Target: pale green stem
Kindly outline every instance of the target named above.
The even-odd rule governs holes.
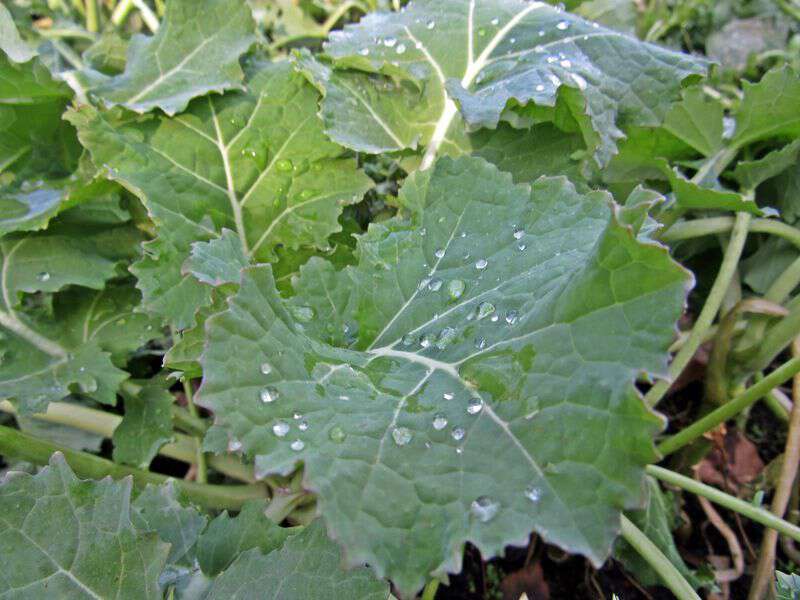
[[[126,20],[134,5],[133,0],[121,0],[114,9],[110,18],[111,23],[116,27],[121,26]]]
[[[86,12],[86,28],[89,32],[94,33],[98,32],[99,27],[98,14],[96,0],[84,0]]]
[[[10,310],[8,312],[4,311],[0,311],[0,325],[11,331],[18,336],[23,338],[36,348],[54,358],[61,359],[66,359],[67,355],[67,351],[58,344],[43,336],[31,329],[24,323]]]
[[[42,465],[46,465],[54,452],[61,452],[72,469],[79,477],[98,479],[108,476],[115,478],[132,476],[134,484],[140,489],[148,484],[159,485],[173,478],[156,473],[122,465],[88,453],[78,451],[49,442],[24,433],[10,427],[0,426],[0,454]],[[218,509],[239,510],[247,500],[265,498],[269,495],[267,487],[261,484],[247,485],[212,485],[173,479],[174,483],[190,501],[207,508]]]
[[[673,225],[671,229],[660,236],[661,240],[667,243],[671,243],[704,236],[729,232],[734,227],[735,219],[731,217],[712,217],[680,222]],[[750,222],[748,229],[751,233],[764,233],[785,239],[800,248],[800,230],[784,223],[772,219],[756,218]]]
[[[717,276],[689,337],[684,345],[674,357],[669,369],[669,380],[659,380],[647,393],[644,398],[647,405],[651,407],[656,405],[664,396],[673,380],[680,374],[693,357],[717,314],[736,269],[744,247],[751,218],[749,214],[741,212],[736,214],[736,223],[734,227]]]
[[[728,402],[693,423],[679,432],[663,440],[657,447],[663,457],[674,452],[699,438],[705,433],[738,414],[767,394],[772,390],[790,379],[800,371],[800,359],[795,358],[788,361],[780,367]]]
[[[83,60],[66,44],[59,39],[53,39],[51,42],[52,46],[76,69],[80,70],[84,68]]]
[[[423,591],[421,600],[434,600],[440,584],[439,580],[433,579],[427,583]]]
[[[195,453],[196,457],[197,475],[197,481],[204,484],[207,480],[206,457],[202,450],[202,437],[197,437],[194,439],[196,449]],[[190,381],[184,378],[182,382],[188,410],[191,416],[197,419],[199,416],[197,409],[194,403],[193,394]]]
[[[800,528],[776,516],[770,512],[753,504],[744,501],[693,479],[655,465],[648,465],[645,469],[648,474],[664,482],[705,498],[716,504],[738,513],[752,520],[772,529],[795,540],[800,542]]]
[[[665,585],[671,590],[678,600],[700,600],[700,598],[691,586],[672,563],[650,539],[624,515],[621,515],[621,535],[641,556],[659,576]]]

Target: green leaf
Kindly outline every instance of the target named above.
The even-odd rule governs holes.
[[[701,87],[693,87],[684,91],[682,100],[674,105],[667,113],[662,127],[708,158],[720,150],[723,144],[723,123],[724,109],[718,101],[707,96]]]
[[[228,310],[209,319],[199,402],[213,411],[220,427],[255,460],[258,474],[291,472],[301,460],[306,467],[304,485],[315,492],[330,533],[344,546],[348,565],[368,562],[380,577],[389,577],[403,595],[413,594],[431,576],[460,570],[462,545],[469,540],[488,558],[499,555],[507,544],[525,545],[532,529],[549,541],[602,564],[619,529],[619,511],[640,504],[643,466],[655,458],[651,437],[662,421],[644,407],[633,384],[639,372],[662,374],[690,278],[659,245],[637,241],[630,228],[617,222],[607,193],[578,194],[565,178],[539,179],[533,186],[512,184],[511,178],[479,158],[443,159],[431,169],[411,174],[397,198],[403,214],[372,226],[358,241],[358,264],[339,272],[353,293],[340,316],[358,323],[353,349],[334,347],[309,336],[318,331],[292,316],[294,302],[280,300],[269,267],[249,267]]]
[[[772,138],[785,138],[792,139],[800,136],[800,112],[796,109],[800,102],[800,78],[790,67],[786,66],[766,73],[758,83],[743,82],[742,87],[744,96],[736,112],[736,127],[731,143],[738,148],[757,141]]]
[[[257,549],[252,549],[240,555],[227,570],[218,577],[208,595],[208,600],[237,600],[263,597],[265,593],[283,600],[303,600],[316,597],[332,597],[356,600],[385,600],[389,595],[388,586],[374,579],[368,569],[362,566],[345,572],[341,568],[340,552],[333,542],[327,539],[324,526],[318,519],[300,533],[289,538],[281,548],[265,556]]]
[[[0,235],[18,231],[29,231],[43,229],[52,217],[56,215],[61,207],[64,195],[62,190],[46,187],[29,191],[17,191],[3,193],[0,197]]]
[[[222,93],[226,90],[242,87],[243,74],[238,60],[255,41],[254,24],[248,3],[243,0],[170,0],[167,5],[164,21],[158,32],[150,38],[138,34],[133,37],[128,48],[127,64],[124,73],[113,77],[106,77],[95,71],[85,78],[89,85],[88,94],[101,98],[106,105],[121,105],[131,110],[142,113],[159,108],[169,115],[181,112],[193,98],[213,92]]]
[[[800,597],[800,576],[794,573],[789,574],[778,571],[776,571],[776,584],[777,600],[798,600]]]
[[[265,516],[264,511],[266,506],[264,501],[250,501],[244,505],[237,517],[230,517],[226,511],[215,518],[199,538],[197,552],[198,561],[204,573],[210,576],[215,576],[225,571],[238,556],[248,550],[258,548],[262,554],[267,554],[280,547],[293,531],[291,529],[279,527]]]
[[[0,366],[0,398],[11,399],[23,413],[43,412],[49,402],[59,400],[73,392],[89,395],[98,402],[111,405],[116,404],[116,390],[129,375],[114,364],[123,365],[129,353],[154,336],[155,324],[149,316],[133,312],[138,306],[140,297],[137,291],[129,286],[118,285],[90,294],[78,288],[57,294],[53,300],[52,314],[37,306],[17,310],[8,304],[8,295],[4,292],[0,306],[0,323],[3,342]]]
[[[113,454],[114,461],[146,469],[161,447],[173,439],[171,410],[174,400],[162,381],[155,380],[141,383],[141,390],[137,394],[124,393],[125,412],[122,421],[114,431],[113,438],[114,449]]]
[[[11,15],[5,5],[0,5],[0,48],[13,63],[22,63],[27,62],[35,57],[37,53],[26,44],[21,38]]]
[[[183,505],[187,502],[182,499],[172,480],[160,486],[148,485],[133,503],[132,522],[140,532],[150,531],[156,533],[161,540],[169,543],[170,547],[167,562],[171,564],[192,564],[195,559],[196,544],[206,526],[207,518],[192,507]]]
[[[148,208],[159,237],[145,245],[145,258],[133,267],[143,293],[146,308],[169,319],[180,330],[193,324],[197,308],[210,304],[210,288],[182,269],[194,243],[215,240],[225,227],[237,233],[244,257],[256,262],[273,261],[277,244],[293,250],[305,245],[327,248],[329,236],[341,228],[337,221],[343,206],[359,201],[372,182],[356,168],[355,160],[341,157],[343,149],[326,138],[316,115],[318,94],[290,64],[259,64],[247,79],[248,92],[194,101],[186,112],[178,116],[117,121],[111,116],[86,107],[68,114],[96,163],[108,166],[107,176],[134,190]],[[225,244],[212,244],[219,250]]]
[[[4,558],[4,571],[0,583],[0,597],[108,598],[113,597],[153,599],[160,598],[158,578],[170,547],[153,535],[140,532],[131,523],[130,497],[132,484],[130,479],[115,482],[109,479],[97,482],[78,480],[59,452],[50,459],[50,465],[35,475],[9,472],[0,485],[0,549]]]
[[[756,160],[738,162],[733,172],[734,177],[745,190],[755,190],[761,183],[779,175],[786,170],[800,162],[800,138],[782,148],[775,150]]]
[[[248,258],[244,253],[240,239],[236,233],[228,229],[223,228],[220,236],[207,242],[197,242],[192,244],[190,256],[184,265],[184,270],[190,273],[197,279],[202,282],[216,287],[228,283],[238,283],[240,278],[240,272],[248,263]]]
[[[709,187],[688,179],[676,168],[670,169],[664,160],[663,165],[677,202],[681,207],[689,209],[742,211],[761,216],[763,212],[753,199],[749,199],[740,193],[720,188]]]
[[[602,165],[615,153],[616,141],[630,125],[653,126],[660,124],[683,79],[705,72],[704,61],[675,53],[589,22],[541,2],[518,0],[493,0],[481,2],[462,0],[415,0],[402,13],[379,12],[369,14],[358,23],[332,33],[325,49],[337,67],[381,72],[390,76],[398,76],[417,82],[436,118],[426,120],[417,132],[420,140],[427,145],[426,167],[440,148],[450,154],[463,152],[463,128],[496,127],[509,104],[554,107],[562,86],[578,91],[581,99],[574,106],[581,117],[587,117],[598,139],[597,158]],[[335,110],[326,108],[331,91],[323,102],[322,113],[333,139],[349,146],[355,136],[361,138],[357,150],[372,146],[386,150],[410,147],[408,133],[396,130],[400,122],[394,110],[387,114],[367,103],[363,127],[341,136]],[[383,128],[395,142],[394,148],[369,136]],[[378,93],[384,108],[387,101]],[[357,94],[350,98],[358,104]],[[338,99],[341,90],[332,95]]]

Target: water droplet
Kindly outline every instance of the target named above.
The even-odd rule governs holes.
[[[227,450],[230,452],[237,452],[241,450],[243,446],[241,442],[237,438],[233,438],[228,441]]]
[[[305,323],[310,322],[315,316],[315,312],[312,307],[304,306],[300,306],[290,305],[289,310],[294,318],[299,321]]]
[[[525,234],[525,231],[522,229],[516,229],[513,233],[513,235],[514,239],[518,240],[522,238]]]
[[[475,266],[476,269],[481,270],[485,269],[488,265],[488,261],[485,259],[480,259],[476,261]]]
[[[406,50],[406,48],[405,44],[401,43],[402,44],[398,44],[395,50],[398,55],[399,55],[403,54]]]
[[[491,319],[490,317],[491,322],[498,322],[499,318],[499,315],[495,314],[496,315],[492,315]]]
[[[402,337],[401,342],[403,346],[409,346],[415,343],[416,339],[416,338],[415,334],[407,333]]]
[[[265,387],[260,392],[260,398],[263,403],[271,403],[277,400],[279,396],[279,393],[277,389],[273,387]]]
[[[510,310],[506,313],[505,320],[509,325],[513,324],[517,321],[519,312],[515,310]]]
[[[369,54],[369,49],[367,48],[361,48],[363,49],[359,50],[359,54],[362,56],[368,56]]]
[[[499,24],[499,19],[497,16],[490,21],[491,25],[496,26]]]
[[[445,256],[445,251],[443,248],[439,248],[441,249],[437,249],[434,253],[434,256],[439,259],[440,259]]]
[[[515,37],[511,37],[509,40],[510,44],[512,44],[512,45],[516,43],[516,39]]]
[[[435,430],[440,430],[444,429],[447,425],[448,421],[444,413],[437,413],[434,417],[432,424]]]
[[[471,398],[467,406],[467,413],[471,415],[478,414],[482,410],[484,405],[482,400],[479,398]]]
[[[431,280],[431,279],[427,277],[422,279],[418,285],[418,291],[419,289],[421,291],[427,287]]]
[[[570,24],[566,21],[560,21],[556,26],[557,29],[563,31],[568,29]]]
[[[395,427],[392,432],[392,436],[395,442],[399,446],[403,446],[407,444],[411,441],[412,437],[412,432],[408,428],[402,427]]]
[[[448,401],[453,399],[454,398],[454,394],[451,392],[447,392],[443,393],[443,399]]]
[[[527,247],[526,244],[522,243],[519,243],[517,247],[519,251],[524,251],[526,248]]]
[[[260,368],[262,374],[267,375],[271,373],[272,371],[272,366],[267,362],[263,362]]]
[[[476,312],[476,316],[479,321],[495,312],[495,307],[492,303],[488,302],[481,302],[477,307]]]
[[[463,428],[457,427],[452,430],[451,435],[454,440],[459,441],[463,439],[465,435],[465,431]]]
[[[580,90],[584,90],[588,87],[587,81],[580,75],[572,72],[571,77],[576,84]]]
[[[525,489],[524,494],[531,502],[536,503],[541,499],[541,489],[536,486],[532,484]]]
[[[447,288],[449,296],[452,300],[456,300],[460,298],[465,290],[465,282],[459,279],[449,281]]]
[[[293,414],[293,418],[294,420],[298,420],[302,419],[302,414],[296,412]]]
[[[499,503],[487,496],[481,496],[471,503],[470,511],[475,518],[484,523],[490,521],[497,513],[500,507]]]
[[[457,447],[456,449],[456,453],[460,455],[463,453],[463,447]]]
[[[430,281],[428,285],[428,289],[435,292],[441,289],[443,282],[440,278],[435,278]]]
[[[341,394],[343,395],[339,395],[339,400],[345,401],[349,401],[350,399],[351,398],[347,395]]]
[[[346,438],[346,434],[340,426],[334,426],[329,432],[329,439],[336,443],[342,443]]]
[[[305,446],[304,442],[300,439],[296,439],[290,444],[290,448],[294,451],[298,452],[303,450]]]
[[[482,27],[478,29],[478,35],[479,37],[483,37],[486,35],[486,31],[485,28]]]
[[[293,162],[289,159],[279,159],[275,164],[277,170],[283,172],[290,172],[293,168]]]
[[[436,342],[436,345],[438,348],[443,350],[453,342],[457,336],[457,330],[451,327],[445,327],[440,332]]]
[[[309,427],[309,425],[307,421],[303,420],[298,425],[298,429],[301,431],[306,431]]]
[[[288,433],[290,429],[290,425],[283,421],[278,421],[273,425],[272,430],[274,434],[278,437],[284,437]]]
[[[388,37],[382,42],[385,46],[390,48],[395,46],[397,42],[396,38],[392,37]]]
[[[474,344],[476,349],[481,349],[485,348],[486,344],[486,340],[482,337],[478,337],[477,339],[476,337]]]
[[[435,21],[433,20],[429,20],[426,25],[426,28],[430,30],[434,29],[436,25]]]
[[[422,348],[426,348],[430,347],[433,343],[434,339],[432,334],[429,333],[424,335],[420,338],[420,345]]]
[[[36,278],[41,282],[47,282],[51,277],[50,273],[48,272],[41,272],[37,274]]]
[[[545,88],[546,87],[542,84],[537,84],[539,85],[536,85],[535,89],[540,92],[544,90]]]
[[[560,61],[560,65],[564,68],[567,69],[571,68],[572,64],[571,61],[565,59]]]

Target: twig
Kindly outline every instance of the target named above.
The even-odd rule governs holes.
[[[712,505],[709,500],[701,496],[696,496],[702,509],[712,524],[726,541],[734,565],[733,569],[715,571],[715,579],[722,583],[735,581],[744,573],[744,562],[743,553],[737,537],[733,530],[726,523]],[[696,471],[695,478],[699,480]]]
[[[777,517],[781,518],[785,514],[798,468],[798,462],[800,458],[800,375],[796,375],[793,384],[793,393],[794,403],[790,417],[786,443],[780,476],[772,501],[771,512]],[[749,593],[748,600],[759,600],[764,597],[772,583],[775,564],[776,545],[779,534],[773,530],[767,530],[763,536],[759,559]],[[795,357],[800,356],[800,340],[796,340],[792,346],[792,352]]]

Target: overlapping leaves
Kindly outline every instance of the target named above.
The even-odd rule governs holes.
[[[223,235],[223,227],[231,230],[245,260],[274,260],[276,244],[294,250],[304,245],[326,248],[328,236],[340,228],[337,219],[344,205],[358,201],[371,183],[356,167],[353,159],[342,158],[342,148],[326,139],[316,115],[318,94],[289,64],[255,64],[247,80],[248,92],[195,100],[186,111],[173,118],[118,119],[87,106],[69,115],[95,162],[108,168],[107,175],[134,191],[145,204],[157,228],[158,238],[145,245],[146,257],[134,267],[148,309],[165,316],[179,329],[193,324],[197,308],[209,304],[210,286],[191,272],[199,254],[211,261],[215,252],[222,263],[229,261],[229,245],[213,241]],[[195,258],[183,269],[193,247]],[[197,242],[210,242],[202,251]]]
[[[642,467],[654,457],[651,438],[660,421],[644,408],[632,384],[639,371],[663,372],[666,350],[682,307],[688,276],[661,247],[637,242],[630,230],[619,224],[605,193],[578,194],[565,179],[542,179],[531,186],[517,185],[482,159],[444,159],[408,178],[398,199],[405,216],[372,227],[358,242],[358,266],[334,272],[322,261],[311,261],[301,272],[297,297],[287,304],[279,298],[269,267],[248,267],[230,309],[208,321],[201,401],[255,460],[261,473],[290,471],[301,459],[306,467],[306,485],[317,493],[328,527],[345,548],[348,564],[367,562],[405,593],[414,592],[430,574],[458,571],[464,541],[475,543],[487,557],[496,555],[508,544],[523,544],[532,529],[549,541],[602,563],[618,530],[619,510],[640,502]],[[329,347],[322,326],[334,314],[344,333]]]
[[[575,119],[581,121],[583,132],[602,164],[615,152],[615,141],[629,125],[659,125],[684,78],[704,71],[703,61],[648,44],[561,11],[545,3],[520,0],[493,0],[489,2],[459,0],[416,0],[401,13],[371,13],[360,22],[333,33],[325,49],[335,69],[305,57],[301,62],[308,74],[326,93],[321,112],[332,138],[355,149],[373,152],[398,150],[423,144],[428,146],[427,163],[439,149],[455,155],[468,149],[464,128],[495,127],[509,105],[555,107],[560,96]]]

